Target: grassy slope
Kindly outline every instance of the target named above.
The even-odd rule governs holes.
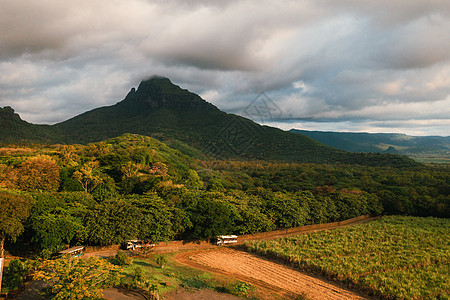
[[[175,262],[173,258],[174,254],[164,254],[168,261],[163,268],[157,263],[157,257],[162,255],[146,255],[133,259],[132,264],[124,267],[124,275],[123,284],[130,286],[136,285],[134,279],[136,275],[136,270],[142,273],[142,278],[141,283],[137,283],[138,287],[146,289],[146,285],[153,285],[158,291],[161,296],[183,290],[193,293],[201,289],[209,289],[221,293],[225,293],[252,299],[260,299],[260,291],[249,285],[239,281],[226,277],[183,266]]]

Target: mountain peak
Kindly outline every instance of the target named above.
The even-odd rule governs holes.
[[[178,87],[171,82],[169,78],[157,75],[155,75],[148,78],[149,79],[142,80],[140,84],[139,85],[138,90],[147,88],[151,87],[158,88],[164,87],[168,88],[173,87]]]
[[[154,95],[158,92],[158,96],[162,93],[166,94],[171,93],[182,90],[188,92],[182,89],[178,86],[172,83],[169,78],[158,76],[153,76],[148,79],[141,81],[136,92],[143,95]]]
[[[4,119],[13,120],[22,121],[19,115],[9,106],[6,106],[2,108],[0,106],[0,118]]]
[[[167,108],[178,111],[184,111],[201,110],[205,109],[209,110],[213,109],[218,110],[215,106],[207,102],[197,95],[172,83],[169,78],[158,76],[153,76],[148,79],[141,81],[136,91],[133,87],[124,100],[118,103],[119,106],[124,107],[128,110],[138,111],[143,113],[149,110],[155,110],[161,108]]]

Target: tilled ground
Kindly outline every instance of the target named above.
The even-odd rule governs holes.
[[[277,293],[287,298],[294,298],[302,294],[311,299],[367,299],[366,297],[339,286],[332,284],[321,279],[304,274],[286,266],[269,261],[252,254],[228,248],[222,248],[211,250],[204,250],[182,253],[177,255],[175,259],[179,262],[196,268],[200,268],[207,271],[224,275],[238,279]]]

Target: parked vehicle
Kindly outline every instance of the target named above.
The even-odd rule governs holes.
[[[78,257],[83,256],[85,252],[84,253],[85,249],[84,246],[77,246],[69,248],[65,250],[63,250],[58,252],[59,256],[68,255],[75,257]]]
[[[129,250],[142,250],[151,248],[155,247],[155,244],[153,243],[140,240],[128,240],[126,244],[126,249]]]
[[[237,243],[237,240],[238,236],[236,235],[219,235],[221,236],[217,236],[217,245],[226,245],[233,244]]]

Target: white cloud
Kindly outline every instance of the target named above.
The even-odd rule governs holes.
[[[122,99],[132,86],[137,86],[141,79],[156,74],[167,76],[176,83],[197,93],[226,111],[239,112],[264,90],[281,109],[285,119],[305,118],[318,121],[327,119],[344,124],[348,120],[366,129],[362,121],[381,119],[396,127],[397,120],[449,120],[447,107],[450,88],[450,2],[446,0],[389,0],[369,1],[345,0],[219,1],[215,2],[200,0],[186,2],[177,0],[157,1],[131,0],[83,0],[68,2],[49,0],[36,2],[21,0],[3,0],[0,12],[0,106],[10,105],[28,121],[40,123],[58,122],[95,107],[112,104]],[[446,131],[432,124],[440,132]]]

